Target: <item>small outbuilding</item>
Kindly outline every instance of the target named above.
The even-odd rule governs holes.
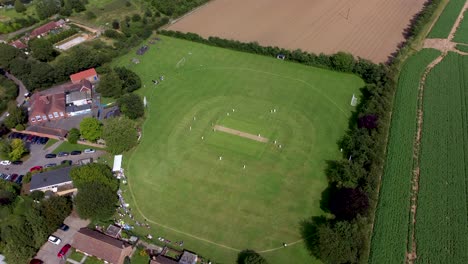
[[[44,172],[33,175],[31,179],[30,192],[36,191],[37,190],[45,192],[48,191],[57,192],[58,188],[62,186],[68,185],[72,185],[72,180],[70,175],[71,167],[66,167],[58,169]]]

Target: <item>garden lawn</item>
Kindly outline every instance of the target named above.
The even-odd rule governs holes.
[[[455,53],[449,53],[440,64],[434,67],[426,79],[424,102],[424,118],[422,136],[418,206],[416,217],[416,239],[418,257],[416,263],[466,263],[468,256],[468,212],[467,208],[468,200],[468,109],[468,57],[459,55]]]
[[[394,105],[390,132],[387,158],[380,192],[373,233],[370,259],[369,263],[404,263],[407,244],[411,184],[413,165],[413,148],[417,122],[418,91],[420,80],[427,66],[441,53],[432,49],[424,49],[411,57],[406,61],[399,78]]]
[[[352,108],[350,103],[353,93],[357,95],[364,82],[357,76],[301,65],[272,58],[207,46],[183,40],[161,37],[143,56],[135,55],[134,51],[118,60],[115,64],[128,67],[141,76],[144,87],[137,92],[147,97],[148,107],[140,144],[136,149],[124,156],[124,167],[130,188],[124,193],[138,221],[143,221],[144,216],[153,227],[149,229],[137,227],[136,231],[143,235],[151,233],[153,237],[162,236],[173,241],[184,240],[184,247],[217,262],[234,263],[239,250],[253,249],[261,253],[271,263],[316,263],[301,241],[300,222],[312,216],[322,214],[320,207],[321,192],[328,186],[324,172],[327,160],[339,158],[340,154],[336,142],[344,135]],[[219,125],[269,139],[266,143],[214,130],[213,125]],[[129,61],[136,56],[142,63],[134,65]],[[152,84],[163,75],[165,80],[157,85]],[[282,243],[289,243],[285,249]]]

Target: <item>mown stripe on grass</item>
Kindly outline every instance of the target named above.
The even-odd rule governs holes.
[[[410,201],[410,193],[413,163],[412,159],[414,138],[416,131],[418,92],[420,81],[428,64],[438,57],[441,52],[431,49],[425,49],[408,59],[401,73],[395,99],[390,132],[387,159],[380,192],[379,203],[377,208],[371,247],[370,263],[403,263],[405,259],[405,254],[407,247],[407,241]]]

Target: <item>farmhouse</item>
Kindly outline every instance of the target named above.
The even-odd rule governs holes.
[[[79,115],[91,112],[92,104],[93,86],[89,80],[83,80],[75,84],[71,84],[54,93],[48,93],[47,91],[36,93],[31,97],[29,111],[29,121],[32,123],[37,123],[65,118],[71,116]]]
[[[133,249],[130,244],[126,242],[106,235],[97,231],[86,228],[81,228],[75,235],[71,244],[76,250],[84,253],[90,255],[94,256],[107,262],[113,264],[123,264],[126,257],[131,255]]]
[[[61,20],[55,21],[50,22],[33,30],[30,34],[30,38],[32,39],[37,37],[38,38],[46,36],[50,31],[54,29],[63,27],[65,24],[65,22],[62,18]]]
[[[75,84],[78,83],[83,80],[87,80],[92,83],[96,83],[99,80],[98,77],[96,70],[93,68],[83,71],[70,75],[71,82]]]
[[[59,187],[66,186],[72,186],[72,180],[70,174],[71,167],[67,167],[40,173],[36,174],[32,176],[31,180],[30,189],[30,193],[37,190],[45,192],[48,191],[57,192]]]

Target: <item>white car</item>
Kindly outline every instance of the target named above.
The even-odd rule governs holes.
[[[92,153],[96,152],[95,151],[95,149],[85,149],[83,152],[87,154]]]
[[[48,237],[48,241],[52,243],[52,244],[59,245],[61,243],[61,239],[55,236],[52,235]]]
[[[7,160],[2,160],[1,162],[0,160],[0,165],[6,165],[4,166],[11,165],[11,161]]]

